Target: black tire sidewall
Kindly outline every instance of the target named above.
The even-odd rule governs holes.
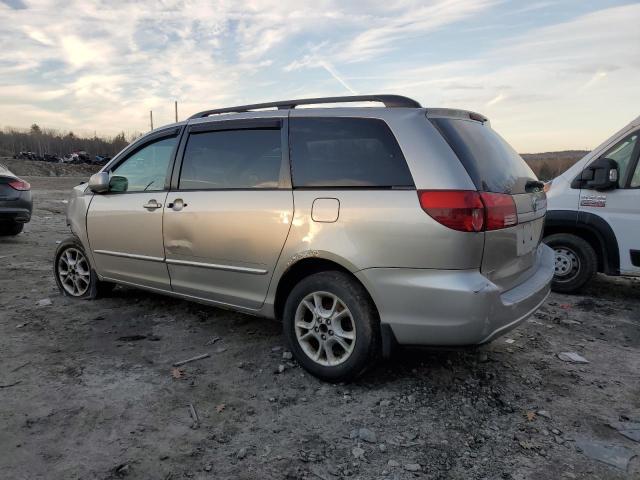
[[[21,233],[25,224],[21,223],[10,221],[12,222],[0,222],[0,236],[15,236]]]
[[[286,301],[283,316],[283,326],[286,339],[293,354],[300,365],[315,376],[331,382],[348,381],[361,375],[377,359],[380,346],[379,321],[373,303],[365,289],[357,282],[343,272],[319,272],[306,278],[293,288]],[[309,294],[318,291],[324,291],[337,295],[350,311],[355,324],[356,334],[355,347],[349,358],[341,364],[336,366],[324,366],[317,363],[307,356],[298,342],[295,331],[295,314],[300,301]]]
[[[56,249],[53,268],[55,281],[59,289],[64,296],[74,299],[95,299],[98,295],[98,287],[99,281],[82,244],[76,237],[69,237],[61,242]],[[62,285],[58,275],[58,265],[59,259],[63,252],[69,248],[74,248],[82,252],[90,266],[90,285],[86,292],[81,296],[74,296],[69,294]]]
[[[578,257],[580,264],[577,276],[568,281],[560,281],[556,279],[555,274],[552,283],[552,290],[561,293],[573,293],[578,291],[584,287],[593,277],[597,272],[597,254],[591,245],[585,240],[575,235],[562,233],[550,235],[543,241],[554,250],[559,247],[565,247],[573,251]]]

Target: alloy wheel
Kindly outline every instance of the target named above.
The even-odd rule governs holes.
[[[84,254],[79,249],[73,248],[68,248],[62,252],[58,258],[57,272],[61,285],[68,294],[75,297],[83,296],[89,289],[91,278],[91,272],[89,264]]]
[[[324,366],[335,366],[343,363],[349,358],[355,348],[356,335],[355,322],[350,311],[339,297],[329,292],[320,291],[311,293],[304,297],[297,307],[295,317],[295,332],[298,343],[306,355],[315,362]]]

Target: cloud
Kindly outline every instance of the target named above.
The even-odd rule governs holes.
[[[554,15],[557,9],[546,0],[523,5],[499,0],[371,0],[366,2],[277,0],[212,1],[208,0],[176,0],[124,2],[114,7],[100,0],[0,2],[0,72],[0,117],[4,125],[27,126],[36,121],[44,126],[78,130],[85,126],[106,134],[147,129],[149,109],[153,109],[155,124],[173,122],[173,101],[178,99],[181,116],[207,108],[288,98],[359,93],[390,92],[413,96],[425,105],[466,108],[490,115],[493,125],[521,150],[593,145],[632,114],[640,70],[640,32],[635,24],[640,16],[640,4],[598,9],[578,16]],[[509,18],[507,27],[496,28],[495,20]]]

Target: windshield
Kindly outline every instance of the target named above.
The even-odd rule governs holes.
[[[476,121],[457,118],[443,118],[430,119],[454,151],[462,163],[478,190],[499,193],[517,194],[526,192],[527,183],[538,180],[534,173],[516,151],[490,127]]]

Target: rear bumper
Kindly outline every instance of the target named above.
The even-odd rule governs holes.
[[[554,270],[553,251],[542,243],[538,248],[536,261],[527,280],[512,289],[503,292],[477,270],[440,270],[393,268],[372,268],[355,273],[370,292],[377,307],[383,324],[388,324],[399,344],[413,345],[456,346],[480,344],[490,341],[514,328],[532,314],[545,300],[549,293]]]
[[[19,198],[15,200],[0,200],[0,221],[12,221],[20,223],[26,223],[30,221],[32,210],[32,205],[31,192],[27,191],[28,192],[22,192]]]

